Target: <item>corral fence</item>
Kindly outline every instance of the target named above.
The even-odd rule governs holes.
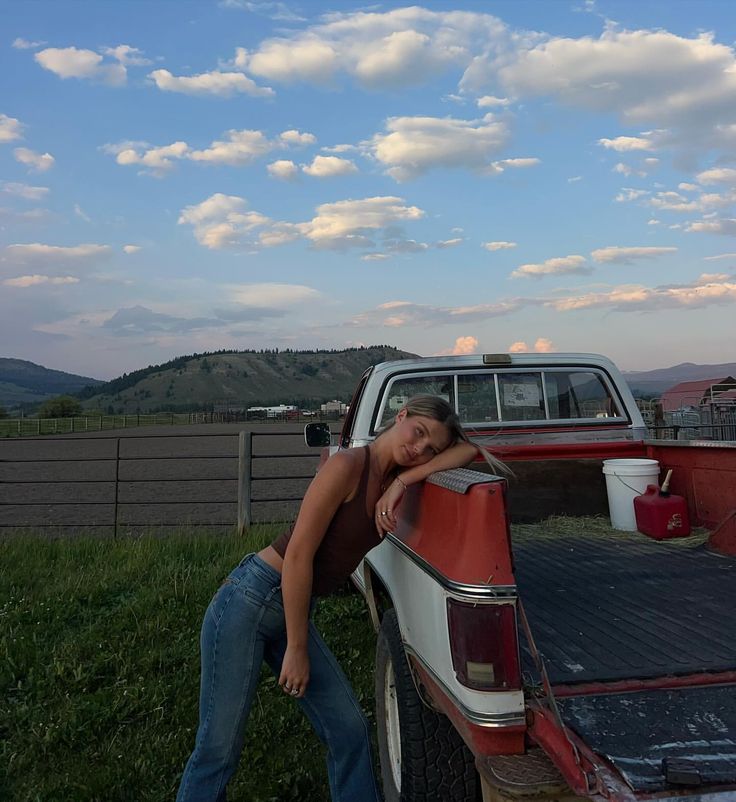
[[[278,422],[290,422],[297,423],[315,420],[335,421],[339,419],[339,412],[321,412],[307,413],[300,411],[268,415],[257,411],[250,412],[246,410],[226,410],[224,411],[207,411],[180,413],[170,412],[147,414],[88,415],[60,418],[9,418],[0,420],[0,437],[37,437],[43,435],[53,435],[108,431],[138,427],[169,425],[225,424],[244,422],[268,424]]]
[[[107,536],[134,534],[153,528],[164,533],[168,530],[195,527],[221,532],[236,527],[241,531],[254,522],[292,520],[315,469],[320,453],[304,445],[301,427],[288,431],[236,431],[224,434],[129,434],[125,436],[76,436],[32,438],[0,441],[0,532],[35,530],[64,535],[84,532]]]

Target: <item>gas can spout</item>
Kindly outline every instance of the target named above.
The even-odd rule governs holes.
[[[667,472],[665,479],[660,489],[660,496],[669,496],[669,488],[671,477],[674,470],[670,469]]]

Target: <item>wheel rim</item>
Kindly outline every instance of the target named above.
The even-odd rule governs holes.
[[[399,719],[399,712],[393,663],[389,660],[386,667],[384,683],[384,694],[386,717],[386,737],[390,767],[394,784],[397,791],[401,791],[401,745]]]

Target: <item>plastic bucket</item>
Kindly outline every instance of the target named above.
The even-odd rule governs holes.
[[[610,459],[603,462],[603,472],[605,476],[611,524],[614,529],[626,531],[637,531],[633,500],[634,498],[644,493],[648,484],[658,485],[659,469],[659,464],[657,460],[649,459]]]

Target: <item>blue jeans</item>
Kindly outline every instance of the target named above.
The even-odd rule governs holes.
[[[247,719],[255,694],[263,659],[279,677],[287,642],[280,574],[256,555],[252,554],[245,557],[215,594],[205,614],[201,634],[201,679],[198,729],[194,750],[186,766],[177,795],[177,802],[226,802],[226,785],[236,769],[243,748]],[[331,798],[335,802],[371,802],[380,799],[372,767],[369,727],[347,679],[330,651],[310,620],[308,649],[310,662],[310,680],[305,695],[297,701],[328,750],[327,765]]]

